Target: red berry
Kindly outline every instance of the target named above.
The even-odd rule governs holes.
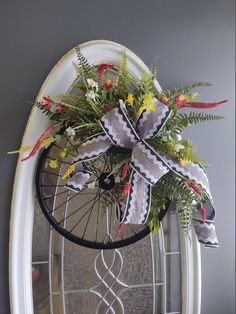
[[[203,207],[200,209],[202,218],[204,223],[206,222],[206,208]]]
[[[108,112],[112,110],[113,109],[112,105],[108,104],[104,104],[104,109]]]
[[[99,80],[101,81],[103,77],[104,72],[111,68],[114,68],[114,65],[112,64],[108,64],[102,63],[104,64],[100,64],[97,69],[98,77]]]
[[[132,186],[132,184],[130,182],[126,182],[124,188],[122,190],[122,194],[125,196],[127,196]]]
[[[128,171],[128,164],[127,163],[123,166],[122,171],[122,173],[121,178],[124,179],[126,178]]]
[[[189,185],[194,191],[194,192],[200,196],[201,196],[205,193],[193,182],[190,182]]]
[[[120,224],[118,232],[116,236],[116,241],[119,240],[122,233],[124,229],[125,225],[126,224]]]
[[[104,89],[107,90],[111,89],[113,86],[113,81],[111,79],[107,79],[104,85]]]
[[[44,101],[43,99],[43,105],[45,109],[50,110],[52,102],[52,100],[48,97],[43,97]]]

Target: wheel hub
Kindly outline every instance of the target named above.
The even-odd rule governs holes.
[[[114,175],[109,173],[110,172],[105,172],[101,173],[101,174],[99,178],[99,186],[104,190],[111,190],[115,185],[115,180]]]

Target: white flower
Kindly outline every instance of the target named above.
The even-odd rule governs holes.
[[[88,189],[94,189],[95,187],[96,181],[95,180],[91,182],[87,185]]]
[[[178,151],[182,149],[185,148],[185,146],[181,144],[175,144],[174,147],[175,151],[178,152],[180,152]]]
[[[72,127],[68,127],[66,130],[67,135],[72,139],[73,139],[76,133],[74,129]]]
[[[92,79],[87,79],[87,82],[90,87],[95,88],[96,93],[98,90],[98,84]]]
[[[170,135],[164,135],[162,138],[163,141],[166,142],[167,142],[170,137],[168,136]]]
[[[119,175],[117,175],[115,179],[115,183],[120,183],[121,179]]]
[[[176,134],[175,136],[177,141],[180,141],[182,138],[180,134]]]
[[[95,98],[99,96],[92,90],[91,90],[89,91],[85,94],[85,95],[88,100],[90,100],[90,99],[94,101],[97,99]]]

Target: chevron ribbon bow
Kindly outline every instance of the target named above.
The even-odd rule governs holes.
[[[68,180],[66,186],[71,189],[77,191],[81,190],[91,175],[90,169],[86,166],[86,161],[92,160],[103,154],[113,145],[130,149],[132,153],[130,165],[132,168],[130,179],[131,187],[127,196],[126,204],[122,206],[116,204],[120,211],[120,223],[129,224],[145,224],[148,218],[151,202],[151,187],[156,184],[163,175],[170,171],[174,172],[179,176],[193,181],[201,186],[208,197],[208,201],[205,205],[206,211],[206,219],[203,220],[200,214],[194,221],[194,227],[199,241],[210,247],[217,247],[218,245],[213,219],[215,214],[209,187],[208,179],[204,169],[198,164],[190,162],[185,167],[173,160],[162,155],[153,149],[145,140],[149,139],[158,135],[171,113],[168,107],[159,102],[156,102],[156,110],[151,112],[143,111],[134,127],[127,116],[124,109],[120,107],[113,109],[105,114],[101,119],[100,123],[104,132],[96,135],[85,141],[81,146],[78,154],[74,162],[76,168],[72,175]]]

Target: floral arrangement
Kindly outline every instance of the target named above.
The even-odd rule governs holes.
[[[208,103],[197,101],[199,94],[191,90],[196,87],[208,86],[208,83],[196,83],[171,90],[158,90],[155,85],[157,72],[155,66],[151,72],[142,72],[140,78],[134,77],[129,73],[125,50],[122,56],[119,65],[102,63],[96,66],[89,63],[77,47],[78,64],[74,64],[78,77],[78,82],[72,86],[78,92],[55,97],[45,96],[42,101],[35,104],[48,118],[52,123],[40,137],[34,146],[21,148],[18,152],[30,151],[29,155],[21,160],[26,160],[35,155],[39,149],[47,147],[52,143],[58,141],[62,136],[74,141],[72,147],[61,150],[58,158],[63,159],[70,153],[80,151],[79,155],[62,176],[66,186],[75,191],[80,189],[79,183],[83,184],[78,165],[85,162],[87,168],[82,170],[89,174],[94,160],[106,152],[113,157],[113,168],[111,173],[114,179],[113,189],[107,189],[103,196],[103,202],[105,207],[111,202],[116,203],[121,213],[121,222],[120,233],[125,223],[146,223],[154,233],[158,231],[161,219],[167,210],[167,205],[170,201],[175,203],[183,228],[187,232],[193,225],[198,235],[199,241],[211,246],[217,246],[218,242],[214,233],[214,210],[204,167],[208,166],[207,162],[195,154],[196,148],[190,140],[183,139],[181,135],[185,128],[200,122],[223,119],[221,116],[193,111],[189,113],[182,112],[182,108],[191,109],[205,109],[215,107],[227,101]],[[138,212],[132,216],[132,210],[128,200],[132,200],[132,193]],[[58,160],[54,159],[49,162],[49,167],[55,168],[59,167]],[[139,191],[146,191],[147,198],[138,196]],[[206,231],[202,231],[202,226],[206,226]],[[212,230],[209,232],[209,224]]]

